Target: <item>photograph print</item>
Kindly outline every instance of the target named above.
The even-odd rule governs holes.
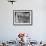
[[[29,25],[30,24],[31,26],[32,22],[32,10],[13,10],[13,24],[16,25]]]

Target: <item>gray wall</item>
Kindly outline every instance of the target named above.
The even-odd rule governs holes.
[[[0,0],[0,40],[12,40],[10,39],[15,40],[15,38],[16,38],[18,33],[20,32],[24,32],[29,33],[31,34],[31,38],[34,40],[41,41],[39,40],[44,40],[42,41],[46,40],[46,0],[17,0],[16,3],[15,2],[13,6],[10,2],[9,2],[6,0]],[[33,10],[33,25],[31,26],[14,26],[13,23],[13,10],[27,10],[25,9],[29,10]]]

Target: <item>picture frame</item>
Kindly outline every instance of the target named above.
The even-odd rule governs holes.
[[[13,10],[13,25],[32,25],[32,10]]]

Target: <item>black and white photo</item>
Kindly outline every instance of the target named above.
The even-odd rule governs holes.
[[[32,14],[32,10],[14,10],[13,13],[13,24],[32,24],[32,19],[31,21]]]

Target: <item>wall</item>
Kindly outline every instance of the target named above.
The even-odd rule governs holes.
[[[39,40],[44,40],[42,41],[46,40],[46,0],[17,0],[16,3],[13,4],[13,5],[9,2],[6,0],[0,0],[0,40],[12,40],[10,39],[14,40],[15,40],[15,39],[17,36],[18,32],[23,32],[30,33],[31,34],[31,38],[34,40],[41,41]],[[32,10],[33,10],[33,25],[31,26],[14,26],[13,23],[13,10],[22,10],[20,9],[27,10],[25,9]]]

